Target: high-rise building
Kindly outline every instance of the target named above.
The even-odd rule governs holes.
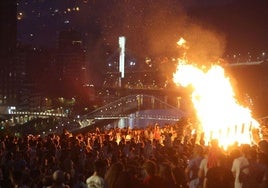
[[[58,75],[59,87],[63,89],[60,93],[62,92],[68,96],[72,96],[77,95],[77,92],[81,91],[81,89],[86,83],[86,51],[83,45],[82,39],[80,34],[73,30],[66,30],[68,31],[63,31],[59,33],[58,42],[58,48],[56,57],[57,71]]]
[[[0,51],[1,57],[6,56],[7,56],[8,52],[13,49],[16,45],[17,35],[17,7],[16,0],[1,0],[0,3],[0,42],[1,40],[0,47]]]
[[[0,105],[12,105],[16,102],[17,94],[18,83],[17,82],[18,78],[17,71],[21,71],[16,68],[16,59],[14,59],[15,55],[16,42],[17,28],[17,7],[16,0],[1,0],[0,3],[0,60]]]

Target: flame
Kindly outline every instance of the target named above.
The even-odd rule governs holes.
[[[180,58],[176,73],[172,76],[175,83],[184,87],[191,86],[193,89],[191,97],[196,113],[198,119],[200,123],[199,130],[204,133],[205,144],[208,144],[213,139],[217,139],[220,146],[221,146],[225,149],[235,143],[242,144],[252,144],[254,140],[253,130],[259,128],[259,123],[253,118],[252,118],[250,109],[239,105],[234,92],[229,78],[225,74],[224,69],[218,65],[212,65],[210,69],[205,70],[194,65],[189,64],[184,60]]]
[[[179,46],[182,46],[186,44],[186,40],[185,39],[181,37],[177,43]]]
[[[185,39],[181,37],[177,43],[178,46],[187,50],[190,48],[186,45],[186,40]]]

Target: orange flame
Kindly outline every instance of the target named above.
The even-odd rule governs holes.
[[[179,46],[183,46],[186,42],[186,40],[185,39],[181,37],[177,43]]]
[[[188,46],[186,44],[186,40],[185,39],[181,37],[177,43],[178,46],[184,48],[184,49],[188,49]]]
[[[229,78],[225,76],[224,69],[218,65],[213,65],[210,69],[206,71],[197,67],[197,66],[188,64],[185,60],[180,59],[179,62],[176,73],[172,76],[175,83],[184,87],[188,86],[192,86],[193,90],[191,97],[196,113],[198,119],[200,123],[199,131],[204,132],[205,143],[208,144],[213,139],[217,139],[220,146],[221,146],[225,149],[229,146],[235,143],[242,144],[252,144],[254,141],[253,136],[253,130],[259,128],[259,124],[256,120],[252,118],[250,109],[249,109],[238,104],[233,90]]]

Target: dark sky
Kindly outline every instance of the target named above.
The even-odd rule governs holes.
[[[227,53],[246,53],[249,51],[259,53],[268,49],[268,0],[52,0],[19,0],[18,11],[18,15],[21,19],[18,22],[18,40],[23,43],[30,44],[37,46],[45,46],[56,47],[58,33],[62,30],[69,29],[73,29],[81,32],[88,50],[97,51],[98,48],[109,47],[106,49],[116,49],[118,36],[123,35],[127,36],[128,47],[134,54],[151,55],[158,55],[176,52],[175,43],[181,36],[191,43],[193,51],[197,52],[205,58],[208,56],[221,56]]]

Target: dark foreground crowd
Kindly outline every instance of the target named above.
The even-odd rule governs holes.
[[[214,187],[227,188],[239,188],[241,187],[268,188],[268,142],[264,140],[260,141],[258,145],[251,146],[247,145],[238,146],[234,146],[226,151],[222,150],[218,145],[216,140],[212,141],[209,146],[199,145],[196,144],[196,135],[189,134],[181,128],[181,125],[166,125],[162,127],[156,125],[141,129],[118,128],[101,131],[97,129],[91,132],[75,135],[65,131],[61,134],[51,134],[44,137],[32,135],[21,137],[17,137],[8,135],[2,136],[0,144],[0,157],[1,161],[0,176],[0,188],[16,187],[25,188],[61,188],[59,187],[72,188],[182,188],[186,187],[195,188],[210,188]]]

